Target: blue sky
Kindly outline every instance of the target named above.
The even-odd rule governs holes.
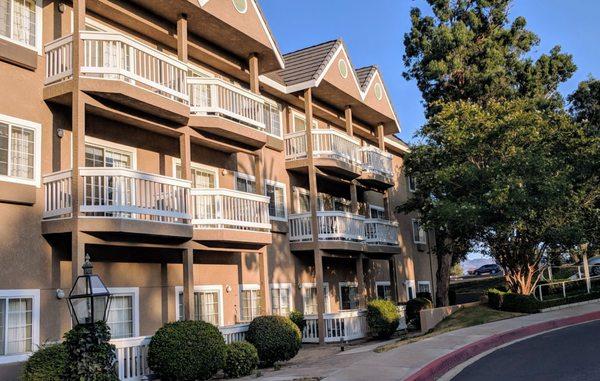
[[[373,0],[369,1],[351,0],[259,0],[281,49],[284,53],[340,37],[344,39],[355,67],[377,64],[381,69],[399,118],[402,130],[400,137],[408,141],[412,140],[415,131],[422,125],[424,120],[420,94],[415,84],[407,81],[402,77],[403,36],[410,28],[409,11],[413,6],[426,7],[424,0]],[[574,77],[559,89],[564,95],[572,92],[580,81],[591,75],[600,78],[600,49],[598,43],[600,36],[600,0],[515,0],[511,10],[511,17],[522,15],[528,20],[528,28],[540,36],[541,42],[533,53],[534,57],[549,51],[555,45],[561,45],[564,51],[573,54],[578,70]]]

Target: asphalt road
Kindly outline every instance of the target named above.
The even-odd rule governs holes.
[[[600,320],[588,323],[574,326],[546,333],[508,346],[493,352],[465,368],[452,380],[457,381],[475,381],[540,380],[548,381],[581,380],[591,381],[600,379]]]

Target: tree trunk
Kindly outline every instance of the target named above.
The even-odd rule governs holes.
[[[536,273],[536,265],[529,265],[525,267],[518,269],[509,269],[505,277],[507,282],[508,288],[511,292],[517,293],[525,295],[529,295],[533,293],[535,286],[537,285],[538,277],[535,273]]]
[[[436,298],[435,303],[436,307],[449,306],[449,294],[450,272],[452,260],[452,255],[444,251],[436,250],[437,265],[438,265],[436,276]]]

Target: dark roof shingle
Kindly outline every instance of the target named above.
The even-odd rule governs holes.
[[[371,65],[373,66],[362,67],[364,68],[356,69],[355,72],[356,72],[358,81],[362,91],[364,91],[375,74],[377,70],[377,66]]]

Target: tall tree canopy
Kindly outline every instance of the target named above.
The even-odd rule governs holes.
[[[400,207],[402,211],[419,210],[427,227],[436,231],[438,264],[437,285],[437,304],[446,305],[450,256],[464,255],[470,245],[464,243],[483,242],[504,267],[513,290],[528,294],[535,283],[535,270],[542,253],[564,227],[558,220],[565,206],[565,192],[571,192],[572,186],[569,180],[573,165],[563,153],[577,146],[578,133],[571,128],[570,120],[563,109],[563,100],[557,89],[560,83],[570,78],[576,68],[570,55],[562,53],[558,46],[534,60],[529,53],[539,42],[539,38],[527,28],[524,17],[509,18],[510,0],[428,0],[433,16],[425,16],[417,7],[411,11],[412,29],[404,36],[406,78],[415,80],[422,93],[428,122],[416,133],[421,142],[413,147],[405,162],[406,172],[416,178],[418,185],[416,197]]]

